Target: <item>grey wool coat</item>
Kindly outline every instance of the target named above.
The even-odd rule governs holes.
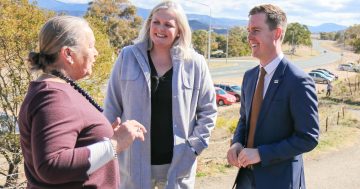
[[[166,189],[189,188],[194,188],[195,177],[197,164],[197,157],[190,147],[193,147],[199,155],[208,146],[210,134],[215,125],[217,113],[216,100],[216,96],[212,80],[204,57],[192,50],[191,60],[185,60],[179,57],[183,50],[175,46],[171,50],[171,54],[173,66],[172,91],[172,107],[174,140],[173,157],[167,176],[168,181]],[[151,70],[148,62],[147,51],[148,47],[147,43],[139,43],[134,45],[126,47],[122,50],[115,64],[109,82],[105,102],[104,114],[111,123],[117,118],[115,117],[120,117],[122,121],[134,119],[145,126],[148,132],[145,135],[145,141],[143,142],[137,140],[126,150],[117,155],[119,160],[121,189],[150,189],[152,185],[151,182],[151,149],[150,145],[151,121],[151,83],[150,79],[151,75]]]

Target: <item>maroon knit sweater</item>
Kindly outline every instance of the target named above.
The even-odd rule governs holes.
[[[36,82],[31,82],[26,96],[19,113],[19,119],[21,146],[24,157],[25,172],[28,182],[27,188],[50,188],[54,189],[91,188],[111,189],[118,188],[120,180],[118,162],[115,160],[109,162],[90,175],[86,173],[90,166],[89,159],[90,151],[85,146],[101,141],[104,137],[111,138],[113,134],[112,126],[103,115],[78,92],[68,84],[55,82],[46,81]]]

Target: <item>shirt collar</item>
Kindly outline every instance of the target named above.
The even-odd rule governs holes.
[[[284,55],[285,54],[281,53],[279,55],[268,64],[264,67],[265,70],[267,74],[270,74],[275,71],[275,70],[281,61],[284,57]],[[262,67],[260,63],[260,68]]]

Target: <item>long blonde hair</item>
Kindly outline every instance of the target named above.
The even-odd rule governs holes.
[[[183,9],[178,3],[171,1],[164,1],[153,8],[149,16],[145,21],[137,39],[133,40],[135,44],[143,42],[148,42],[149,44],[149,49],[152,49],[152,42],[150,38],[150,27],[152,18],[154,14],[155,13],[161,9],[170,10],[174,12],[176,16],[176,22],[179,29],[179,36],[174,42],[173,46],[176,46],[182,50],[182,58],[186,59],[190,59],[191,57],[190,53],[192,49],[191,38],[192,33],[185,13]]]

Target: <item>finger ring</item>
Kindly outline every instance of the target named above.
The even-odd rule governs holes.
[[[142,130],[138,127],[136,131],[136,132],[140,132]]]

